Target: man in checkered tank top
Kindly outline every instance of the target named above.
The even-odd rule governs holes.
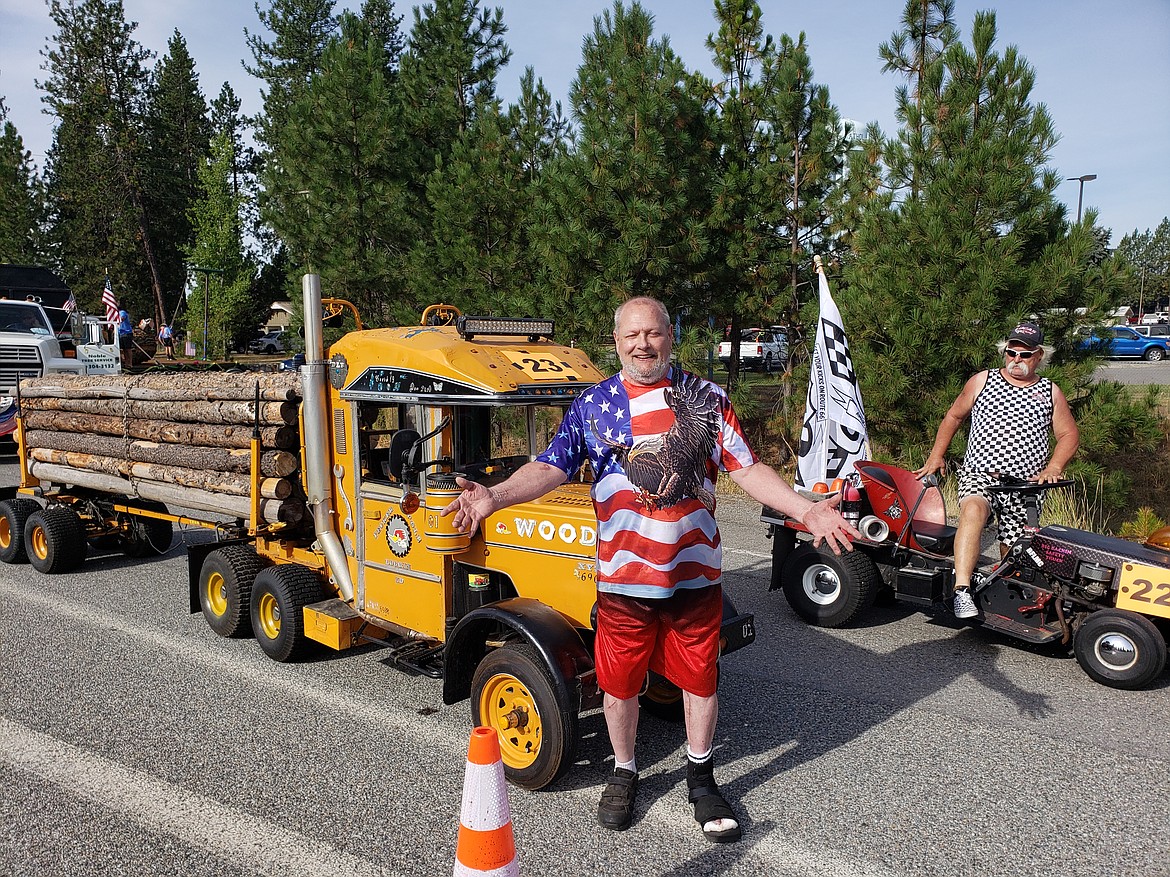
[[[929,458],[916,474],[919,478],[945,470],[945,455],[958,429],[970,418],[967,453],[958,472],[959,520],[954,545],[955,582],[954,612],[957,618],[973,618],[980,613],[969,588],[978,559],[982,532],[993,510],[996,515],[1001,558],[1024,531],[1026,517],[1021,495],[1013,493],[991,493],[986,490],[1004,475],[1044,483],[1058,481],[1078,448],[1079,432],[1061,388],[1036,374],[1045,354],[1042,329],[1033,322],[1023,322],[1010,332],[1004,352],[1004,366],[972,375],[942,420]],[[1056,445],[1049,456],[1050,434],[1055,435]]]

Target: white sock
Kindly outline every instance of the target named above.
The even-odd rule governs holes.
[[[623,769],[628,770],[634,773],[637,773],[636,761],[636,757],[627,762],[617,762],[615,757],[615,769]]]
[[[706,762],[712,758],[713,752],[713,748],[709,748],[705,753],[698,754],[694,752],[688,744],[687,751],[688,759],[697,764],[701,764]]]

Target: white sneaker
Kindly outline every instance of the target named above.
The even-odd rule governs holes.
[[[961,588],[955,591],[954,600],[954,614],[956,618],[963,619],[977,617],[979,613],[978,609],[969,589],[970,588]]]

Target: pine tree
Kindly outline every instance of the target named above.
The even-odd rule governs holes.
[[[331,295],[354,301],[373,325],[395,321],[408,310],[417,318],[414,302],[406,298],[405,261],[410,244],[417,236],[405,206],[401,115],[392,94],[392,60],[385,55],[385,34],[349,12],[340,18],[340,35],[327,43],[318,70],[287,109],[288,122],[273,149],[281,160],[265,167],[264,186],[275,202],[289,205],[286,210],[269,214],[269,221],[295,258],[319,272]]]
[[[289,130],[289,108],[299,100],[320,67],[326,44],[337,34],[337,19],[333,14],[334,0],[270,0],[269,8],[263,10],[257,1],[255,8],[262,24],[273,35],[270,41],[245,29],[246,42],[252,55],[253,65],[244,65],[248,73],[262,81],[263,111],[252,120],[259,151],[253,169],[261,181],[257,202],[260,224],[275,228],[283,215],[305,207],[288,197],[295,192],[279,185],[279,174],[286,158],[280,152],[288,138],[297,136]],[[305,255],[302,247],[292,250],[299,256]],[[262,235],[271,248],[277,244]]]
[[[1122,238],[1117,249],[1118,254],[1129,264],[1132,276],[1128,284],[1126,299],[1139,312],[1165,310],[1170,302],[1170,218],[1165,217],[1155,230],[1148,229],[1144,232],[1134,231]]]
[[[175,30],[168,44],[168,52],[158,65],[150,93],[147,113],[150,150],[147,191],[151,214],[155,219],[155,240],[159,274],[166,295],[176,302],[186,284],[187,271],[182,252],[191,244],[192,230],[187,212],[200,194],[199,172],[208,153],[211,130],[206,102],[200,90],[193,61],[181,34]],[[168,322],[168,310],[155,315],[159,324]]]
[[[145,119],[151,53],[133,39],[134,23],[127,23],[119,0],[83,0],[67,3],[50,0],[50,14],[58,30],[45,54],[49,79],[38,84],[57,123],[46,167],[53,236],[60,268],[76,290],[83,305],[95,310],[108,268],[121,304],[134,313],[158,314],[165,311],[155,241],[157,221],[148,194],[151,179],[149,147]]]
[[[701,98],[690,89],[691,76],[666,39],[653,39],[651,18],[637,2],[626,9],[620,1],[594,21],[594,32],[584,40],[583,61],[569,93],[578,130],[575,151],[550,167],[548,192],[536,230],[538,251],[546,266],[546,283],[557,319],[586,349],[606,349],[614,308],[627,297],[644,294],[658,296],[674,311],[694,301],[696,278],[704,267],[708,249],[704,221],[710,210],[708,177],[714,146]]]
[[[1069,338],[1075,307],[1103,304],[1115,291],[1120,275],[1113,261],[1093,266],[1092,218],[1071,231],[1054,193],[1061,178],[1045,164],[1057,136],[1045,108],[1030,103],[1034,72],[1014,47],[997,52],[995,15],[977,14],[970,48],[956,41],[929,64],[923,77],[932,87],[920,89],[921,116],[909,117],[896,138],[886,141],[887,184],[904,186],[899,200],[888,194],[870,203],[855,239],[856,256],[846,264],[847,290],[837,296],[843,312],[850,313],[849,336],[864,395],[872,439],[892,454],[925,452],[940,418],[970,374],[997,363],[995,345],[1020,318],[1041,313],[1060,360],[1073,358]],[[1071,365],[1060,375],[1070,399],[1077,396],[1073,386],[1090,370]],[[921,120],[920,135],[911,125]]]
[[[16,128],[7,118],[7,109],[0,97],[0,206],[0,262],[23,264],[43,264],[48,255],[43,230],[45,208],[42,184],[31,159],[31,153],[24,149],[23,141]]]
[[[245,142],[245,135],[250,127],[247,121],[240,113],[241,102],[229,83],[225,81],[210,108],[210,125],[213,134],[224,134],[231,148],[232,156],[232,171],[231,176],[233,193],[244,205],[240,219],[241,227],[238,232],[243,238],[243,229],[248,229],[249,234],[258,238],[262,236],[256,204],[256,154],[254,149]]]
[[[541,315],[544,300],[538,279],[540,264],[528,240],[534,207],[539,200],[543,169],[554,156],[563,151],[567,124],[530,67],[522,78],[520,100],[503,115],[494,107],[477,111],[475,124],[457,140],[450,156],[428,178],[427,191],[432,217],[430,237],[420,241],[412,254],[412,284],[423,300],[454,302],[466,312]]]
[[[427,178],[439,162],[447,160],[457,140],[473,126],[477,112],[493,105],[497,72],[508,62],[511,54],[504,40],[506,30],[500,9],[481,11],[478,0],[437,0],[414,7],[414,20],[401,63],[398,90],[403,111],[405,177],[413,219],[422,234],[427,234],[431,222],[426,194]]]
[[[254,271],[239,234],[242,199],[234,191],[232,182],[234,151],[227,132],[220,132],[211,139],[209,157],[201,161],[197,169],[198,184],[202,195],[193,202],[187,214],[193,234],[192,242],[183,255],[193,268],[211,269],[211,273],[196,273],[196,283],[205,285],[206,304],[200,296],[195,305],[204,307],[207,320],[208,345],[204,355],[214,358],[226,354],[241,326],[255,326],[250,320],[255,310],[250,293]],[[196,337],[202,337],[202,314],[197,314],[187,324],[199,328]]]

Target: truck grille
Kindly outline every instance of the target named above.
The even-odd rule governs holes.
[[[14,395],[18,380],[40,376],[42,371],[39,350],[36,346],[0,345],[0,395]]]

